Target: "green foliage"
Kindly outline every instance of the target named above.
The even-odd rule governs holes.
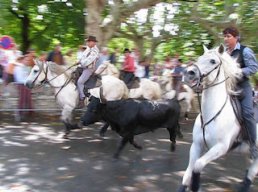
[[[52,48],[53,44],[56,40],[62,42],[63,46],[72,47],[77,47],[78,45],[83,43],[84,37],[84,31],[85,23],[83,11],[85,5],[84,1],[78,0],[73,0],[71,5],[68,0],[67,2],[43,0],[35,0],[31,1],[25,0],[19,0],[18,3],[13,3],[8,0],[1,0],[4,2],[1,5],[2,16],[0,20],[1,25],[0,30],[0,34],[4,34],[12,36],[18,44],[22,45],[22,44],[26,43],[21,35],[23,26],[22,19],[27,13],[29,20],[29,27],[27,33],[28,33],[30,42],[32,47],[36,48],[36,50],[48,50]],[[16,13],[18,17],[15,15]]]
[[[167,6],[165,6],[166,13],[158,18],[153,16],[156,8],[149,8],[150,18],[143,22],[138,20],[135,14],[127,20],[127,25],[122,25],[121,30],[123,33],[118,32],[119,36],[109,41],[108,46],[111,51],[118,49],[121,53],[125,47],[131,48],[135,47],[137,43],[141,42],[146,55],[151,48],[155,38],[153,34],[153,26],[160,22],[160,37],[162,37],[154,53],[154,59],[162,61],[168,55],[173,56],[177,53],[179,53],[184,62],[197,58],[203,51],[202,45],[204,44],[209,47],[213,47],[223,41],[219,37],[223,27],[223,22],[227,21],[231,18],[237,17],[237,25],[240,29],[243,44],[250,46],[258,54],[258,40],[257,35],[258,27],[257,23],[258,17],[258,0],[225,0],[227,1],[217,0],[211,1],[199,0],[195,8],[196,2],[184,1],[177,1],[170,0],[162,1],[178,6],[178,10],[172,18]],[[66,2],[55,0],[17,0],[18,4],[10,0],[1,0],[0,9],[1,13],[0,22],[0,35],[11,35],[21,45],[25,43],[22,34],[22,20],[10,12],[11,8],[16,8],[15,12],[20,16],[28,14],[30,21],[28,34],[31,45],[38,51],[51,50],[55,42],[61,42],[65,50],[76,47],[84,42],[85,18],[84,12],[85,4],[85,0],[69,0]],[[166,24],[173,24],[179,28],[176,34],[171,35],[169,31],[165,29]],[[110,5],[106,2],[104,9],[100,17],[104,18],[109,15],[113,5]],[[199,19],[193,19],[193,10],[197,10]],[[207,22],[211,21],[212,23],[208,29],[201,21]],[[69,6],[68,2],[72,2],[72,6]],[[41,13],[39,8],[43,9]],[[209,28],[214,31],[212,33]],[[47,7],[44,11],[44,6]],[[144,40],[143,43],[139,40]]]

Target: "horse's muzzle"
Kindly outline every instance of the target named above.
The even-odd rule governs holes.
[[[193,88],[197,86],[200,82],[200,73],[197,67],[193,66],[191,66],[187,68],[186,69],[183,74],[182,82],[189,86],[189,87]]]
[[[26,81],[24,84],[27,88],[32,89],[33,87],[33,83],[29,81]]]

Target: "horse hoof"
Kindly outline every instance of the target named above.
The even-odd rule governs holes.
[[[191,190],[194,192],[198,192],[198,191],[200,187],[200,173],[194,173],[193,171],[192,175],[192,179]]]
[[[143,148],[143,147],[139,145],[138,145],[134,147],[137,149],[140,150],[144,149]]]
[[[119,158],[119,154],[115,153],[113,156],[113,159],[118,160]]]
[[[69,139],[68,134],[64,134],[63,137],[63,139]]]
[[[250,180],[246,177],[243,182],[242,182],[239,190],[237,191],[240,192],[249,192],[250,191],[250,187],[252,183],[251,180]]]
[[[77,125],[78,129],[82,129],[83,127],[83,122],[81,120]]]
[[[183,134],[182,133],[178,133],[178,138],[182,139],[183,138]]]
[[[186,192],[187,187],[183,185],[182,185],[178,188],[177,192]]]
[[[100,131],[99,134],[101,137],[105,137],[105,132]]]
[[[174,152],[176,148],[176,145],[173,143],[172,142],[170,149],[171,152]]]

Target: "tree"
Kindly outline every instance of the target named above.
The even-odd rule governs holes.
[[[0,33],[5,34],[6,32],[10,35],[14,37],[16,41],[21,43],[21,49],[23,52],[32,46],[41,50],[49,49],[47,48],[56,41],[64,42],[66,44],[70,44],[70,46],[74,46],[84,38],[83,34],[84,24],[84,19],[83,10],[85,6],[83,1],[77,0],[73,0],[71,4],[69,1],[64,2],[59,0],[52,1],[46,0],[35,0],[31,1],[23,0],[16,1],[2,0],[1,10],[3,18],[0,21],[3,25],[0,29]]]

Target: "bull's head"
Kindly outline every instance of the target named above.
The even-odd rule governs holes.
[[[87,109],[84,114],[81,120],[84,126],[86,126],[92,124],[101,120],[102,120],[101,114],[101,110],[102,104],[100,103],[100,99],[93,96],[91,96],[89,100],[89,104],[87,105]]]

